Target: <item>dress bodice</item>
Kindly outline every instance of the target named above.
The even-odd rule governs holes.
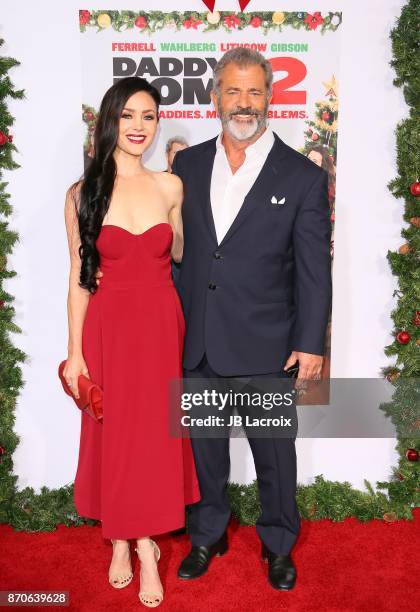
[[[158,223],[140,234],[135,234],[121,227],[114,225],[103,225],[96,243],[100,256],[100,268],[104,275],[100,280],[100,288],[129,284],[148,285],[172,283],[171,268],[171,247],[173,239],[173,231],[170,223]]]

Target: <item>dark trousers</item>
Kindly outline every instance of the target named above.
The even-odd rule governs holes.
[[[296,454],[294,437],[283,437],[253,438],[246,431],[254,461],[262,510],[256,524],[256,529],[259,536],[269,549],[276,554],[288,554],[296,541],[300,527],[300,518],[296,501]],[[227,492],[227,486],[230,470],[229,437],[192,437],[191,441],[202,499],[189,507],[188,528],[192,546],[208,546],[216,542],[223,534],[229,521],[231,512]],[[206,378],[219,379],[221,383],[229,377],[223,377],[214,372],[205,357],[194,370],[184,370],[184,378]],[[258,378],[271,377],[287,378],[287,374],[280,369],[279,372],[258,376]],[[234,377],[239,381],[250,377]]]

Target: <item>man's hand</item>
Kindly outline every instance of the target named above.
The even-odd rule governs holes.
[[[103,274],[100,269],[101,268],[97,268],[97,271],[95,275],[96,281],[97,286],[99,286],[100,282],[99,278],[103,276]]]
[[[295,364],[298,359],[299,365],[298,379],[313,379],[315,380],[320,379],[323,361],[323,356],[302,352],[292,351],[284,367],[284,370]]]

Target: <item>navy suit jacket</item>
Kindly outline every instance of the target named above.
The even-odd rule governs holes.
[[[330,246],[331,228],[328,195],[328,174],[303,155],[287,145],[275,133],[275,142],[255,182],[245,198],[242,207],[218,246],[210,200],[211,175],[216,151],[216,137],[176,153],[172,171],[182,179],[184,187],[182,213],[184,233],[184,252],[176,284],[181,299],[186,325],[183,365],[185,369],[195,369],[205,352],[212,370],[225,377],[279,372],[292,350],[322,355],[331,301],[331,267]],[[273,196],[279,201],[285,198],[283,205],[272,203]]]

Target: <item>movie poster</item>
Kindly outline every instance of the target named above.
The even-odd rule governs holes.
[[[274,74],[273,97],[269,112],[270,126],[286,143],[305,155],[328,172],[331,221],[334,229],[339,96],[340,27],[343,18],[340,12],[315,13],[287,12],[208,12],[114,11],[93,11],[82,9],[79,14],[82,72],[82,118],[85,125],[84,158],[86,166],[93,149],[93,137],[99,104],[105,92],[116,79],[131,76],[144,77],[160,90],[162,98],[159,133],[144,162],[153,170],[164,170],[166,166],[165,147],[168,138],[181,135],[191,145],[216,136],[220,131],[220,124],[210,100],[213,67],[226,50],[239,46],[246,46],[259,51],[270,60]],[[322,378],[329,378],[331,319],[327,331],[326,350]],[[334,233],[331,242],[331,254],[333,258]]]

